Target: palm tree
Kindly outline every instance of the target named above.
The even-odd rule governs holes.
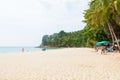
[[[119,25],[120,28],[120,0],[94,0],[89,4],[90,6],[90,8],[86,11],[85,15],[86,23],[94,26],[97,27],[103,26],[103,27],[107,24],[109,30],[111,34],[113,42],[114,40],[118,41],[117,38],[117,37],[114,31],[113,27],[114,27],[112,23],[113,20],[115,23],[115,24]],[[118,42],[117,43],[117,44],[119,48],[120,51],[120,46]]]

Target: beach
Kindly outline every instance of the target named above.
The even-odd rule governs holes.
[[[0,80],[120,80],[120,76],[119,78],[120,72],[120,54],[118,53],[110,53],[103,55],[97,54],[94,49],[90,48],[67,48],[63,49],[59,49],[42,51],[27,52],[14,54],[0,54]]]

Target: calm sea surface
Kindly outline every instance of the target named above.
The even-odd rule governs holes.
[[[40,48],[27,47],[0,47],[0,53],[13,53],[22,52],[22,48],[24,48],[24,52],[39,51],[43,50]]]

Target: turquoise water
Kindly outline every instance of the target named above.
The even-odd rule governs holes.
[[[37,51],[41,51],[41,48],[28,47],[0,47],[0,53],[15,53],[22,52],[22,48],[24,48],[24,52],[28,52]]]

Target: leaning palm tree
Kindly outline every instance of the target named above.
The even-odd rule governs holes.
[[[85,14],[85,19],[87,20],[85,20],[87,24],[90,24],[96,27],[103,26],[103,27],[107,24],[109,30],[113,41],[115,40],[118,41],[117,38],[117,37],[114,31],[113,27],[117,27],[115,26],[112,24],[114,20],[115,25],[116,23],[120,28],[120,0],[92,0],[92,2],[90,4],[90,8],[87,10]],[[119,50],[120,52],[120,46],[118,42],[117,43]]]

